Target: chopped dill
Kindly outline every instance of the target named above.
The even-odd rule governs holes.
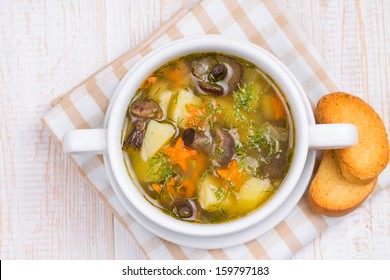
[[[223,202],[227,197],[229,192],[229,189],[225,189],[222,187],[221,187],[217,189],[213,189],[213,190],[215,194],[216,199],[217,197],[217,201]]]
[[[172,101],[176,104],[177,104],[178,96],[178,92],[174,95],[174,100]]]
[[[202,175],[200,179],[200,182],[204,182],[204,181],[209,173],[209,169],[206,169]]]
[[[173,196],[170,192],[167,192],[169,196],[172,201],[176,201],[175,200]]]
[[[160,86],[154,94],[155,97],[159,92],[161,88]]]
[[[219,208],[222,213],[223,211],[222,204],[229,196],[231,191],[237,190],[237,188],[233,186],[233,185],[230,181],[226,180],[223,186],[218,188],[219,189],[212,189],[214,192],[218,202],[219,202],[218,205],[214,205]]]
[[[211,166],[207,168],[202,175],[202,176],[200,180],[200,182],[204,182],[204,181],[208,175],[209,174],[214,172],[215,168],[214,166]]]
[[[190,162],[193,167],[196,168],[196,160],[194,158],[190,158]]]
[[[178,127],[180,127],[182,123],[184,120],[184,118],[177,117],[177,122],[176,122]]]
[[[238,90],[234,92],[233,91],[234,107],[234,114],[236,118],[239,117],[241,118],[240,113],[241,110],[248,113],[252,107],[253,103],[253,101],[257,100],[258,97],[254,94],[253,88],[253,84],[242,84],[238,86]]]
[[[203,125],[207,120],[211,130],[213,128],[215,121],[213,117],[216,115],[222,114],[226,109],[224,109],[222,105],[218,104],[217,103],[215,99],[209,99],[207,103],[202,105],[195,105],[193,104],[191,105],[199,109],[196,110],[197,115],[193,117],[193,121],[194,120],[191,124],[195,129],[199,130],[203,130]]]
[[[246,170],[247,168],[247,163],[248,159],[247,148],[242,142],[238,142],[238,143],[236,146],[236,155],[238,160],[238,164],[242,167],[243,170]]]
[[[249,135],[248,137],[249,141],[249,144],[254,148],[267,153],[266,157],[268,158],[263,159],[263,161],[268,162],[270,159],[270,157],[280,154],[282,152],[280,148],[280,144],[278,138],[273,135],[269,126],[268,126],[264,128],[258,128],[253,135]]]
[[[162,182],[164,186],[166,186],[171,178],[178,175],[177,174],[175,170],[174,171],[173,163],[168,160],[167,155],[163,152],[159,152],[149,160],[148,176],[152,181],[161,183]]]
[[[250,174],[249,175],[247,179],[258,175],[258,166],[257,161],[253,158],[253,154],[252,153],[249,157],[248,153],[251,148],[252,147],[248,144],[240,141],[236,144],[236,159],[238,163],[242,170]]]

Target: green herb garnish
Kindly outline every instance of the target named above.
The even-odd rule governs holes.
[[[247,149],[246,145],[245,145],[241,142],[239,142],[236,146],[236,155],[238,160],[238,164],[242,167],[243,170],[246,170],[247,168],[247,162],[248,158]]]
[[[240,113],[241,110],[248,113],[252,107],[253,103],[253,101],[257,100],[258,97],[254,94],[253,89],[253,84],[243,84],[238,86],[238,90],[234,92],[233,91],[234,107],[234,114],[236,118],[239,117],[241,118]]]
[[[280,144],[278,138],[273,135],[269,126],[268,126],[264,128],[258,128],[253,135],[251,135],[248,137],[251,147],[263,152],[266,151],[267,155],[266,161],[269,161],[271,157],[281,153]]]
[[[178,127],[180,127],[182,123],[184,120],[184,118],[177,117],[177,122],[176,122]]]
[[[214,118],[216,115],[220,115],[225,109],[221,106],[223,105],[217,104],[217,103],[215,99],[209,99],[206,104],[199,105],[191,104],[187,107],[187,111],[193,115],[190,117],[189,124],[198,130],[203,130],[203,125],[207,120],[211,130],[213,127],[215,122]]]
[[[163,183],[164,186],[167,185],[170,179],[171,178],[178,175],[174,169],[173,163],[169,161],[167,155],[163,152],[159,152],[149,160],[148,177],[153,181],[157,183]]]
[[[162,87],[159,87],[154,94],[156,96],[159,92],[161,88]]]

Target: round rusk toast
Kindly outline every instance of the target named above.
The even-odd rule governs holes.
[[[337,160],[334,151],[330,150],[324,152],[318,171],[310,186],[308,194],[308,201],[310,206],[315,212],[326,216],[337,217],[345,215],[351,212],[361,205],[373,190],[376,184],[376,178],[368,183],[364,184],[357,184],[347,181],[342,174]]]
[[[315,115],[317,122],[322,124],[341,123],[351,123],[358,127],[358,144],[348,148],[335,150],[336,156],[342,173],[347,180],[356,184],[366,184],[374,180],[384,169],[389,161],[389,145],[388,136],[383,122],[379,116],[371,106],[361,99],[355,96],[341,92],[336,92],[324,96],[319,102],[315,111]]]

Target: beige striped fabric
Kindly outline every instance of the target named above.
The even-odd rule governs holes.
[[[221,34],[247,40],[259,45],[276,56],[292,71],[314,105],[323,94],[337,90],[337,86],[322,66],[321,59],[316,51],[292,25],[286,16],[272,0],[206,0],[190,11],[182,10],[141,45],[129,51],[62,96],[52,101],[53,109],[42,119],[45,125],[59,142],[67,131],[77,128],[101,128],[109,101],[116,87],[129,68],[142,57],[152,50],[175,39],[187,36],[205,34]],[[112,189],[106,176],[102,156],[71,156],[81,172],[91,183],[119,219],[129,231],[149,258],[154,259],[287,259],[338,220],[315,215],[309,209],[304,197],[287,217],[270,231],[247,243],[228,248],[215,250],[202,250],[183,247],[163,240],[148,231],[135,221],[122,205]],[[379,180],[378,189],[390,186],[390,168],[388,167]]]

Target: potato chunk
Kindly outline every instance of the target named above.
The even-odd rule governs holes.
[[[274,188],[271,184],[269,180],[264,180],[254,177],[252,177],[245,182],[236,196],[237,200],[237,208],[238,212],[242,213],[250,211],[256,208],[261,204],[267,200],[274,192]]]
[[[189,115],[187,111],[186,106],[190,104],[196,105],[200,105],[202,102],[200,98],[198,96],[194,95],[192,91],[188,89],[181,89],[173,98],[169,112],[168,117],[175,121],[180,128],[185,128],[188,121],[188,119]]]
[[[199,185],[198,197],[198,201],[202,208],[207,211],[211,212],[223,210],[224,211],[230,208],[233,202],[234,196],[230,195],[232,194],[228,192],[227,196],[220,192],[219,190],[222,185],[223,181],[221,179],[211,175],[208,175]]]
[[[169,90],[166,90],[161,92],[156,95],[156,101],[158,102],[160,106],[163,110],[165,116],[167,115],[169,106],[171,101],[171,97],[173,96],[173,92]]]
[[[159,150],[161,148],[168,143],[169,140],[175,135],[176,131],[173,125],[165,123],[160,123],[154,120],[150,120],[145,135],[141,149],[140,154],[141,152],[141,157],[143,161],[147,161],[156,154]]]
[[[216,196],[216,192],[221,185],[221,183],[219,179],[213,176],[209,175],[200,183],[199,188],[198,197],[198,201],[200,205],[203,209],[211,212],[216,210],[217,206],[220,202]]]

